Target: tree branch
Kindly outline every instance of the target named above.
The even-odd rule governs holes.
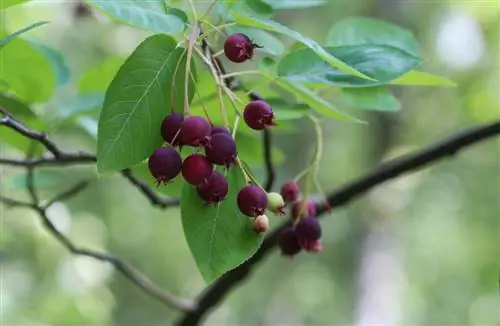
[[[332,207],[339,207],[346,204],[353,199],[365,193],[375,187],[402,174],[419,169],[430,163],[455,154],[460,150],[486,139],[500,134],[500,121],[469,129],[417,152],[408,154],[382,164],[371,172],[348,184],[338,189],[327,196],[328,204]],[[256,254],[247,261],[224,275],[199,296],[197,309],[187,313],[178,321],[177,325],[185,326],[198,324],[206,314],[210,310],[220,303],[232,289],[248,277],[256,266],[276,247],[280,232],[291,225],[289,221],[271,232],[266,238]],[[318,217],[328,210],[328,205],[317,205]]]
[[[132,183],[135,187],[139,189],[150,202],[152,205],[164,208],[175,206],[179,206],[180,202],[179,198],[163,198],[158,195],[148,184],[134,176],[129,168],[124,170],[122,170],[121,174]]]

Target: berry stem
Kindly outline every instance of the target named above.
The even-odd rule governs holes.
[[[200,19],[201,20],[203,20],[210,12],[213,8],[217,2],[219,0],[213,0],[202,15]]]
[[[239,125],[240,117],[238,114],[235,119],[235,120],[232,132],[232,138],[235,139],[236,133]]]
[[[183,57],[187,50],[188,49],[185,49],[180,56],[175,68],[174,73],[172,78],[171,91],[171,104],[170,109],[172,114],[174,111],[175,94],[176,88],[176,79],[178,70]]]
[[[221,50],[213,54],[213,57],[217,57],[223,54],[224,54],[224,50]]]
[[[193,0],[188,0],[193,16],[195,21],[198,21],[196,9],[194,5],[194,4]],[[196,23],[195,27],[197,25]]]
[[[212,125],[212,122],[209,116],[209,114],[206,107],[205,102],[200,93],[198,87],[195,87],[195,91],[201,103],[202,110],[203,110],[206,117],[210,124]],[[194,84],[196,84],[196,81],[194,76],[192,72],[190,72],[190,77]]]
[[[251,172],[250,168],[241,160],[240,160],[238,156],[237,160],[237,164],[239,165],[243,172],[245,176],[247,183],[251,183],[250,182],[258,186],[265,191],[265,190],[259,183],[255,178]]]
[[[200,20],[200,22],[205,24],[209,26],[209,31],[216,31],[219,35],[224,36],[226,35],[222,32],[222,29],[224,29],[227,27],[233,26],[237,24],[235,23],[229,23],[218,25],[217,26],[213,24],[208,21],[204,20]],[[223,52],[222,50],[221,52]]]
[[[247,70],[245,71],[240,71],[226,74],[221,76],[222,79],[225,79],[238,76],[253,74],[259,74],[262,72],[258,70]]]

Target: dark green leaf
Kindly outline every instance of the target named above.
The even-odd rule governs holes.
[[[139,1],[105,0],[107,1],[97,0],[86,0],[87,3],[120,21],[133,26],[153,32],[158,33],[176,34],[182,32],[185,26],[185,22],[175,14],[168,14],[153,9],[148,6],[145,6]]]
[[[274,14],[274,8],[262,0],[245,0],[237,2],[233,9],[242,13],[263,16],[268,17]]]
[[[86,71],[80,78],[78,82],[78,90],[83,93],[102,92],[106,90],[116,74],[126,59],[119,57],[109,57],[98,65]]]
[[[393,24],[380,20],[370,18],[356,17],[345,19],[335,24],[328,33],[328,44],[334,46],[361,45],[371,44],[382,45],[388,45],[402,50],[417,57],[419,56],[420,48],[419,44],[410,31]]]
[[[68,67],[65,62],[64,58],[60,52],[48,46],[41,43],[30,40],[29,42],[35,46],[40,52],[44,54],[51,64],[54,71],[56,75],[56,85],[61,86],[65,84],[69,81],[70,76],[70,72]]]
[[[28,2],[30,0],[1,0],[0,3],[0,10],[8,8],[12,6],[13,6],[24,3],[24,2]]]
[[[273,8],[277,10],[282,9],[291,9],[308,8],[323,5],[328,2],[325,0],[278,0],[280,1],[274,0],[264,0],[262,1],[268,4]]]
[[[288,54],[278,63],[278,75],[294,81],[306,83],[310,85],[331,85],[349,87],[356,87],[371,86],[385,84],[410,71],[422,63],[419,59],[403,51],[393,47],[382,45],[358,45],[354,46],[329,47],[325,50],[346,62],[366,75],[378,81],[373,81],[360,78],[345,73],[337,69],[333,68],[311,50],[307,49],[298,50]]]
[[[183,227],[187,242],[202,276],[209,284],[226,272],[241,264],[253,255],[259,247],[262,241],[262,237],[256,234],[252,229],[252,220],[240,212],[237,205],[237,194],[246,184],[245,178],[241,170],[237,167],[232,167],[227,176],[229,184],[229,192],[226,199],[216,206],[207,206],[199,197],[195,187],[187,184],[183,188],[181,200],[181,215]]]
[[[135,165],[141,162],[152,153],[154,149],[162,144],[162,139],[160,135],[160,126],[163,118],[170,112],[172,103],[174,110],[181,112],[184,107],[184,82],[186,62],[185,50],[177,47],[177,42],[172,37],[162,34],[158,34],[150,37],[141,43],[125,62],[111,83],[107,91],[104,105],[100,115],[98,135],[97,166],[100,173],[115,171]],[[195,84],[190,81],[189,86],[189,101],[193,97]],[[190,67],[195,75],[194,61]],[[174,93],[171,88],[178,85]],[[176,96],[171,100],[172,92]],[[174,71],[177,69],[174,81]]]
[[[283,54],[285,49],[283,43],[277,38],[273,35],[265,31],[260,29],[247,27],[237,26],[232,26],[227,28],[228,34],[237,33],[243,33],[250,37],[255,43],[263,47],[257,51],[265,52],[272,55],[279,56]]]
[[[373,87],[353,88],[341,88],[341,99],[344,104],[350,107],[362,109],[381,111],[398,111],[401,107],[399,101],[395,98],[388,88],[383,86],[377,86]]]
[[[22,29],[15,32],[6,36],[3,36],[3,32],[2,34],[1,32],[2,38],[0,40],[0,49],[3,47],[12,40],[20,35],[40,26],[47,24],[49,22],[43,21],[41,22],[37,22],[23,28]]]

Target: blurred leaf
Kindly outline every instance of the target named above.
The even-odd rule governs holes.
[[[54,188],[61,185],[61,179],[60,175],[56,172],[52,171],[34,170],[33,180],[34,186],[41,189]],[[3,179],[3,183],[7,188],[16,189],[27,189],[26,178],[26,173],[21,173]]]
[[[80,78],[78,82],[78,90],[81,92],[101,92],[106,90],[116,74],[126,59],[119,57],[107,57],[103,62],[96,66],[86,71]]]
[[[28,2],[30,0],[1,0],[0,3],[0,10],[8,8],[12,6],[13,6],[24,3],[24,2]]]
[[[366,76],[328,52],[316,42],[285,26],[271,20],[260,18],[246,16],[237,12],[232,12],[231,15],[236,22],[242,25],[249,26],[271,31],[285,35],[308,46],[313,51],[332,66],[337,68],[345,72],[362,78],[366,78]]]
[[[12,40],[20,35],[40,26],[41,26],[46,24],[50,22],[42,21],[41,22],[37,22],[23,28],[13,33],[6,36],[3,36],[5,34],[1,31],[0,35],[2,35],[3,37],[0,40],[0,49],[10,42]]]
[[[161,145],[163,141],[160,134],[160,126],[163,118],[169,112],[172,104],[175,111],[182,112],[184,107],[183,88],[178,88],[175,98],[171,99],[173,85],[184,85],[186,58],[184,49],[177,47],[177,41],[168,35],[158,34],[148,38],[139,45],[121,67],[108,89],[98,125],[98,135],[97,166],[100,173],[115,171],[135,165],[141,162],[152,153],[155,148]],[[190,81],[189,90],[189,100],[193,98],[195,84]],[[193,61],[191,65],[192,72],[196,75]],[[177,67],[177,72],[174,81],[173,74]]]
[[[226,272],[241,264],[253,255],[259,247],[262,241],[262,236],[257,235],[252,229],[252,220],[240,212],[237,205],[237,195],[240,189],[247,185],[244,175],[239,167],[234,167],[229,170],[227,177],[229,185],[229,192],[226,199],[215,206],[207,206],[198,196],[196,187],[186,184],[183,189],[181,200],[181,215],[184,233],[188,244],[202,276],[209,284]]]
[[[277,10],[282,9],[289,9],[308,8],[316,6],[320,6],[328,2],[325,0],[282,0],[278,1],[274,0],[264,0],[262,1],[268,4],[273,8]]]
[[[319,57],[310,49],[304,49],[295,51],[284,56],[278,64],[278,75],[285,77],[290,80],[306,83],[310,85],[331,85],[349,87],[356,87],[378,85],[384,84],[412,70],[422,62],[419,59],[403,51],[393,47],[381,45],[357,45],[353,46],[329,47],[325,50],[346,62],[365,74],[377,80],[377,81],[363,79],[345,73],[328,65],[323,59]]]
[[[26,118],[33,118],[37,116],[35,114],[28,105],[13,95],[4,93],[0,93],[0,107],[4,108],[10,115],[17,119]]]
[[[104,102],[104,93],[85,93],[79,95],[70,102],[65,103],[61,105],[60,111],[60,115],[64,118],[69,118],[69,119],[83,115],[92,114],[96,113],[101,109]]]
[[[398,78],[393,81],[392,80],[392,84],[402,85],[425,86],[453,87],[457,86],[457,84],[445,77],[421,71],[413,70]]]
[[[10,87],[7,82],[1,79],[0,80],[0,91],[7,91]]]
[[[387,87],[379,86],[374,87],[352,88],[341,88],[341,101],[346,105],[355,108],[380,111],[398,111],[401,107],[400,103],[393,95]]]
[[[242,1],[238,1],[234,7],[233,5],[233,10],[243,13],[268,17],[274,14],[275,12],[272,6],[271,6],[262,0],[246,0]]]
[[[264,162],[263,151],[264,153],[263,144],[260,135],[256,135],[256,131],[253,131],[253,134],[242,133],[238,132],[235,138],[237,144],[238,152],[238,156],[242,158],[249,166],[256,167],[260,167],[264,166]],[[274,146],[271,150],[272,150],[273,163],[278,165],[284,162],[285,156],[283,152]]]
[[[145,162],[135,166],[131,169],[134,175],[140,179],[146,182],[150,187],[158,192],[168,196],[175,197],[179,197],[181,193],[183,187],[185,183],[184,179],[180,175],[172,180],[166,185],[162,184],[158,186],[155,179],[150,174],[147,162]]]
[[[43,53],[42,53],[33,45],[24,40],[16,38],[10,41],[8,45],[1,49],[2,62],[3,64],[0,73],[0,78],[6,81],[10,86],[10,90],[14,92],[21,98],[29,103],[34,102],[43,102],[48,100],[52,95],[55,89],[56,76],[49,61]]]
[[[75,121],[76,125],[80,127],[84,132],[94,140],[98,139],[97,138],[98,130],[98,124],[96,120],[92,118],[84,116],[78,116],[80,117],[76,117]]]
[[[86,0],[87,3],[116,19],[126,24],[153,32],[159,33],[176,34],[182,32],[185,26],[185,22],[176,14],[168,14],[154,10],[139,1],[106,0],[107,1],[97,0]]]
[[[334,25],[329,31],[327,39],[328,44],[334,46],[361,45],[371,44],[382,45],[388,45],[402,50],[417,57],[419,56],[420,46],[418,42],[414,37],[411,31],[405,29],[385,21],[370,18],[358,17],[353,17],[342,20]]]
[[[237,33],[243,33],[250,37],[254,42],[263,47],[257,51],[268,53],[271,55],[279,56],[283,54],[285,49],[283,43],[277,38],[273,35],[263,30],[254,28],[237,26],[232,26],[227,28],[228,34]]]
[[[287,102],[280,98],[266,98],[266,101],[271,105],[276,121],[292,120],[304,118],[310,111],[310,107],[308,105],[300,104],[291,104]]]
[[[52,68],[55,72],[56,76],[56,85],[59,86],[66,84],[69,80],[70,76],[70,72],[68,66],[67,66],[64,58],[60,52],[48,46],[41,43],[30,40],[29,42],[35,46],[40,52],[44,54],[51,64]]]

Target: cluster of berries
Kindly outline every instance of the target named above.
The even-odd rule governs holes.
[[[322,233],[321,226],[316,216],[316,210],[314,202],[310,199],[301,199],[300,188],[296,183],[290,181],[283,184],[281,191],[281,196],[285,204],[291,204],[291,218],[294,225],[282,231],[279,238],[279,247],[283,255],[288,256],[293,256],[297,254],[303,249],[309,252],[320,252],[323,248],[321,241],[321,237]]]

